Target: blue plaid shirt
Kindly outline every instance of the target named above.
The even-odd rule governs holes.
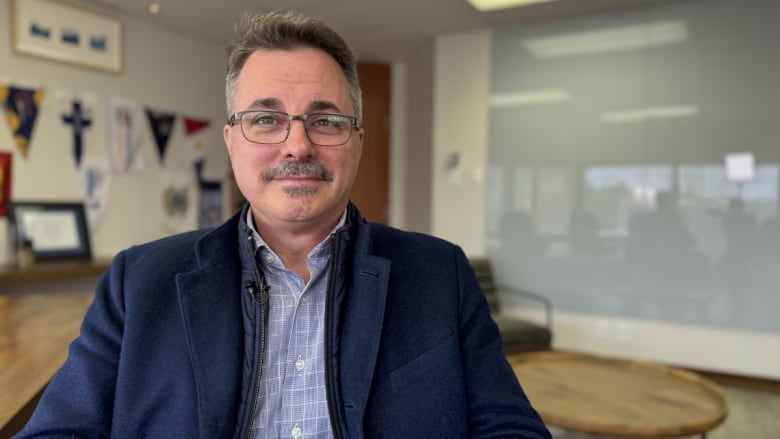
[[[249,209],[247,222],[254,235],[257,246],[255,254],[270,287],[269,304],[268,336],[260,383],[259,406],[253,425],[252,438],[332,438],[325,388],[324,359],[324,322],[328,269],[331,254],[332,234],[313,249],[306,259],[311,278],[307,285],[297,273],[287,269],[279,258],[257,233]],[[346,210],[333,231],[345,224]]]

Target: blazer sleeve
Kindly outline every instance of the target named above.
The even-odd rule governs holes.
[[[114,259],[110,267],[100,278],[93,301],[87,311],[82,323],[79,337],[71,343],[66,361],[50,382],[30,420],[16,438],[49,437],[69,437],[106,438],[111,436],[111,423],[118,364],[123,330],[124,310],[122,293],[124,253],[119,253]]]
[[[491,316],[486,300],[475,274],[463,252],[459,249],[456,257],[459,291],[459,329],[464,373],[466,378],[466,389],[469,407],[469,426],[471,438],[551,438],[550,434],[524,393],[511,367],[503,355],[501,338],[497,327]]]

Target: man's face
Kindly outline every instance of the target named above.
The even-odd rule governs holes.
[[[292,121],[287,141],[279,144],[259,144],[248,141],[242,134],[240,123],[224,126],[224,137],[238,186],[250,204],[256,224],[260,227],[300,228],[309,226],[332,227],[346,206],[351,187],[356,175],[362,149],[363,131],[353,132],[348,142],[340,146],[315,146],[308,140],[302,121]],[[335,61],[323,51],[309,48],[291,50],[258,50],[249,57],[240,73],[232,106],[232,112],[251,110],[275,110],[297,115],[319,112],[339,113],[354,117],[354,112],[345,76]]]

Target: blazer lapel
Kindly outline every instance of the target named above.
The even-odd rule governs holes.
[[[202,438],[222,437],[233,433],[237,417],[236,395],[240,395],[243,343],[243,331],[240,298],[240,265],[237,248],[224,243],[237,243],[235,223],[232,227],[221,227],[233,231],[226,236],[218,229],[200,240],[197,245],[199,252],[202,270],[177,275],[178,296],[198,392],[199,421]]]
[[[390,260],[366,254],[355,258],[349,290],[346,300],[348,305],[342,315],[343,321],[340,366],[341,371],[342,397],[345,408],[345,415],[348,419],[347,425],[357,426],[361,425],[373,379],[383,325],[390,266]],[[349,432],[357,437],[361,433]]]

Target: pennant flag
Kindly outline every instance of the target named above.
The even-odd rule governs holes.
[[[221,191],[222,187],[221,181],[209,181],[204,177],[205,153],[205,146],[201,134],[206,127],[211,123],[207,120],[184,117],[186,133],[192,144],[192,149],[194,160],[194,168],[196,176],[198,189],[198,226],[202,228],[207,227],[213,227],[219,225],[222,221],[222,195]]]
[[[197,228],[198,214],[197,210],[196,187],[193,180],[193,176],[191,172],[182,171],[178,172],[174,171],[167,171],[163,177],[162,185],[163,191],[161,195],[163,203],[165,214],[163,226],[166,231],[172,234],[178,233]]]
[[[142,127],[143,111],[139,105],[115,98],[109,101],[109,127],[108,132],[109,136],[108,147],[112,171],[123,172],[133,171],[139,172],[144,170]]]
[[[199,228],[214,227],[222,223],[222,185],[221,181],[215,180],[214,181],[206,180],[203,175],[203,171],[205,160],[201,158],[194,163],[195,172],[198,183],[199,200],[198,219],[198,224]]]
[[[198,119],[184,116],[184,121],[186,134],[190,139],[193,156],[196,161],[205,155],[205,145],[203,140],[199,134],[210,124],[210,120]]]
[[[186,117],[184,118],[186,133],[188,136],[193,134],[207,127],[211,122],[208,120]]]
[[[213,227],[220,225],[223,221],[222,216],[222,203],[221,182],[217,181],[201,181],[199,184],[199,218],[198,225],[200,228]]]
[[[200,182],[204,181],[203,174],[203,170],[205,163],[205,159],[201,158],[197,160],[196,160],[194,164],[194,166],[196,177],[198,182]]]
[[[164,157],[168,142],[173,130],[173,125],[175,121],[176,114],[153,110],[147,107],[145,111],[150,124],[158,151],[160,163],[164,162]]]
[[[11,87],[0,87],[0,100],[5,108],[7,122],[14,137],[14,141],[20,153],[26,158],[29,152],[30,142],[34,126],[38,113],[38,109],[42,102],[44,95],[43,90],[27,89],[10,86]]]
[[[188,190],[187,186],[179,187],[173,185],[166,187],[163,193],[163,202],[166,214],[170,217],[183,217],[187,212],[189,202],[188,195]]]
[[[7,206],[11,196],[11,187],[12,177],[11,172],[12,168],[11,166],[12,154],[7,152],[0,152],[0,217],[7,217]]]
[[[73,133],[73,154],[75,162],[78,168],[80,166],[83,153],[83,134],[85,129],[91,126],[91,119],[88,118],[88,111],[82,108],[82,104],[80,100],[74,99],[72,103],[71,113],[62,115],[62,121],[66,124],[71,125]]]
[[[104,157],[100,158],[87,156],[83,161],[83,164],[77,175],[78,188],[82,195],[90,229],[94,233],[99,229],[106,212],[109,199],[110,189],[112,181],[112,177],[108,160]]]

